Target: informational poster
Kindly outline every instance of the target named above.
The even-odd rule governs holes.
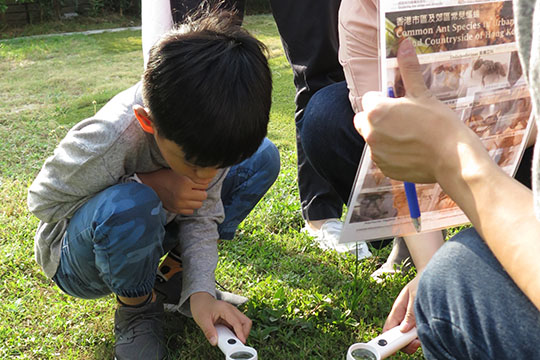
[[[392,90],[396,97],[404,96],[404,89],[397,63],[396,56],[399,42],[408,37],[416,49],[426,85],[435,96],[454,110],[457,116],[477,134],[494,160],[511,177],[517,169],[527,142],[532,125],[531,116],[532,105],[518,56],[515,35],[512,1],[405,0],[401,1],[380,1],[379,6],[379,48],[382,91]],[[385,177],[372,161],[367,146],[359,166],[340,242],[368,241],[402,235],[410,235],[416,232],[411,221],[403,183]],[[416,184],[421,215],[422,231],[431,231],[461,225],[469,222],[466,216],[442,190],[438,184]]]

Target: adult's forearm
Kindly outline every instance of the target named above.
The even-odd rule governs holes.
[[[459,160],[454,168],[448,168],[441,172],[437,179],[443,188],[462,209],[503,266],[518,286],[535,305],[540,310],[540,263],[537,258],[540,253],[540,223],[534,215],[532,192],[527,188],[503,172],[489,157],[485,150],[478,148],[478,144],[467,145],[459,142],[455,150]]]
[[[398,51],[398,61],[407,96],[399,99],[390,99],[378,93],[366,93],[362,100],[363,112],[356,115],[354,121],[357,129],[371,147],[373,160],[386,175],[394,179],[419,183],[438,182],[444,190],[463,210],[510,276],[531,301],[540,309],[540,263],[537,258],[540,253],[540,223],[534,216],[532,193],[525,187],[504,173],[492,160],[477,135],[461,121],[451,109],[434,98],[425,85],[414,47],[410,41],[402,41]]]

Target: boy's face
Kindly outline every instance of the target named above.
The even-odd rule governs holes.
[[[189,177],[194,182],[203,185],[208,185],[210,182],[216,175],[219,170],[217,167],[201,167],[188,162],[185,158],[184,153],[179,145],[172,141],[160,136],[156,131],[154,135],[157,145],[163,157],[172,170],[177,174]]]
[[[167,163],[176,174],[186,176],[196,183],[203,185],[208,185],[220,169],[217,167],[201,167],[193,164],[187,161],[181,147],[173,141],[167,139],[159,135],[157,130],[152,121],[148,110],[140,105],[135,105],[133,108],[135,116],[139,122],[143,131],[153,134],[160,152]]]

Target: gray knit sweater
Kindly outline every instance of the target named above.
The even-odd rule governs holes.
[[[142,104],[141,87],[140,83],[114,97],[93,117],[76,124],[68,133],[45,163],[28,191],[28,205],[31,212],[41,220],[35,238],[35,253],[37,262],[42,266],[46,275],[51,278],[56,272],[59,264],[61,244],[69,220],[80,207],[97,193],[106,188],[123,181],[126,177],[135,173],[151,172],[168,166],[161,154],[152,135],[144,132],[134,116],[132,107],[136,104]],[[220,196],[222,183],[227,170],[221,170],[208,188],[208,198],[193,216],[177,215],[174,220],[178,222],[180,230],[178,234],[184,268],[182,296],[180,306],[189,313],[189,303],[185,303],[192,293],[202,291],[215,295],[215,281],[214,272],[217,262],[217,224],[225,219]]]
[[[537,124],[537,128],[540,128],[540,24],[540,0],[519,0],[514,2],[514,14],[516,21],[517,38],[520,57],[529,86],[533,107],[533,111]],[[532,179],[536,216],[540,221],[540,130],[537,136],[534,152],[532,175]]]

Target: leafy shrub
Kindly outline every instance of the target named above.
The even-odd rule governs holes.
[[[106,12],[118,12],[121,16],[125,14],[140,14],[140,1],[132,0],[90,0],[90,16],[98,16]]]

